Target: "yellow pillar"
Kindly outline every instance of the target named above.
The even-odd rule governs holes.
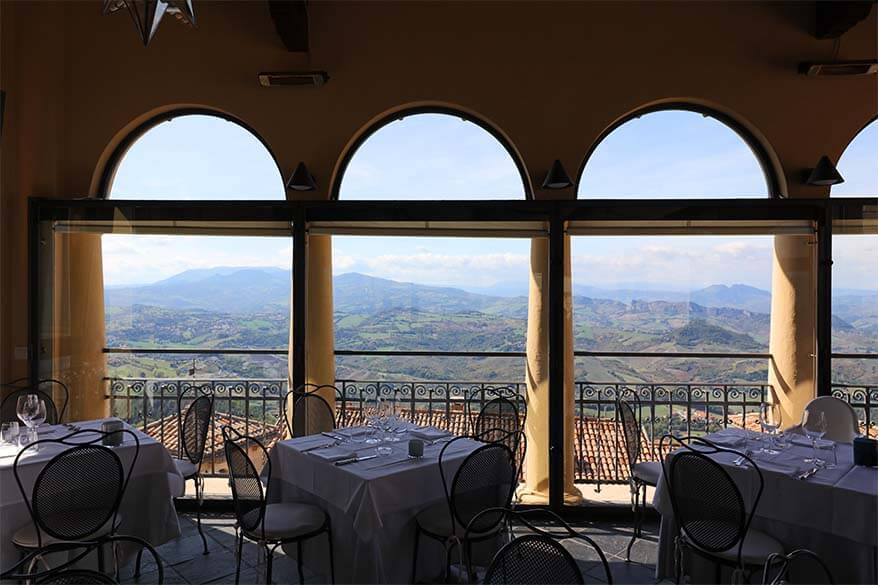
[[[773,388],[772,398],[781,404],[783,428],[800,422],[805,405],[816,396],[816,266],[815,261],[816,247],[812,236],[779,236],[774,237],[774,250],[772,276],[772,302],[771,309],[769,381]]]
[[[72,421],[102,418],[109,415],[109,402],[106,398],[106,359],[103,350],[105,343],[104,307],[101,240],[99,234],[70,233],[56,236],[57,252],[55,270],[54,328],[49,334],[54,337],[53,376],[66,384],[70,392],[67,419]]]
[[[306,300],[306,317],[305,380],[307,384],[324,385],[335,385],[334,328],[333,313],[332,258],[331,235],[309,235],[307,239]],[[322,388],[318,392],[330,405],[334,411],[336,403],[335,394],[331,388]],[[293,352],[292,323],[292,302],[289,355],[289,380],[292,381]],[[308,434],[329,429],[307,428]],[[292,416],[292,404],[287,404],[288,408]]]
[[[526,354],[527,416],[525,430],[527,441],[524,484],[520,496],[524,503],[547,503],[549,494],[549,466],[548,462],[549,442],[549,325],[548,257],[549,249],[547,238],[534,238],[531,244],[531,259]],[[564,264],[564,286],[565,378],[564,382],[565,406],[564,419],[565,463],[564,467],[565,501],[572,504],[581,502],[581,495],[574,485],[574,415],[572,313],[570,258],[567,253]],[[569,252],[569,240],[566,247]]]
[[[306,382],[318,385],[335,385],[334,327],[333,310],[332,258],[331,235],[313,235],[308,237],[307,304]],[[335,396],[331,389],[324,389],[319,393],[335,408]]]

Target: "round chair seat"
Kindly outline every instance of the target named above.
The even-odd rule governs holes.
[[[185,479],[189,479],[195,476],[198,472],[198,466],[187,459],[182,459],[172,458],[173,461],[178,471]]]
[[[33,522],[30,522],[15,532],[12,539],[14,545],[21,548],[31,549],[40,548],[37,535],[37,528]],[[110,531],[112,518],[93,533],[86,538],[90,539],[107,535]],[[44,546],[66,541],[55,538],[41,530],[41,545]],[[64,519],[72,524],[76,522],[76,514],[68,514],[68,518]],[[115,528],[118,528],[122,521],[121,514],[117,514]],[[84,517],[90,516],[93,512],[85,510],[80,513]]]
[[[323,510],[316,506],[304,503],[276,503],[266,505],[263,521],[265,525],[264,533],[267,540],[280,540],[300,537],[313,532],[319,531],[325,524],[327,517]],[[251,538],[260,539],[263,533],[261,525],[257,525],[256,527],[245,531]],[[255,520],[259,512],[258,508],[243,517],[242,524],[249,525]]]
[[[783,546],[779,541],[765,533],[753,529],[749,529],[745,537],[741,553],[741,559],[744,565],[763,565],[768,557],[773,553],[785,554]],[[703,551],[707,554],[733,562],[737,562],[737,557],[738,547],[735,546],[730,549],[725,551],[715,552]],[[688,537],[687,539],[684,532],[684,537],[688,543],[696,549],[700,550]]]
[[[656,461],[646,461],[635,464],[633,470],[633,477],[643,483],[652,486],[657,486],[662,470],[660,462]]]
[[[461,524],[455,517],[452,524],[452,519],[448,504],[443,501],[427,508],[423,510],[416,515],[416,519],[422,531],[435,537],[443,538],[447,538],[453,535],[463,536],[466,531],[466,527]],[[470,533],[473,538],[478,539],[480,536],[489,535],[496,532],[496,527],[488,531],[480,533],[474,532]]]

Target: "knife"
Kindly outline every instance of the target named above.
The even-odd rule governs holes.
[[[340,460],[335,462],[334,465],[341,466],[363,461],[369,460],[378,457],[377,453],[372,455],[365,456],[359,457],[354,457]]]

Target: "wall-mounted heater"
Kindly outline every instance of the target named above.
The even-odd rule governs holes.
[[[823,77],[860,76],[873,75],[878,74],[878,60],[854,60],[850,61],[843,61],[816,63],[801,63],[799,66],[799,72],[808,76]]]
[[[303,72],[265,72],[257,74],[260,85],[267,87],[319,87],[325,84],[329,79],[328,73],[324,71],[307,71]]]

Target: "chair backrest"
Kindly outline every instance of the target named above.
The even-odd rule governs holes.
[[[829,569],[822,559],[814,552],[806,549],[797,549],[787,554],[773,553],[767,558],[763,570],[762,585],[781,585],[787,583],[791,566],[795,564],[805,565],[807,562],[807,574],[814,580],[809,582],[827,583],[831,585],[835,582]],[[816,565],[823,574],[823,579],[817,579],[813,571]],[[770,574],[775,571],[773,578]]]
[[[575,530],[555,513],[546,509],[536,509],[520,510],[508,509],[486,509],[474,518],[464,534],[465,540],[473,531],[473,527],[480,524],[482,516],[501,514],[511,529],[513,520],[517,521],[519,528],[523,527],[529,529],[531,534],[550,539],[559,544],[566,540],[576,540],[581,545],[591,548],[597,556],[604,570],[604,575],[594,580],[612,584],[612,575],[607,558],[596,542],[584,533]],[[544,558],[534,558],[531,562],[533,568],[541,571],[536,575],[526,573],[522,576],[514,563],[508,565],[508,559],[500,561],[500,552],[495,557],[496,564],[492,563],[496,571],[506,572],[485,583],[582,583],[582,580],[576,581],[574,576],[567,573],[562,569],[563,564],[558,558],[553,562],[547,562],[555,557],[550,553]],[[529,547],[521,550],[523,555],[533,554],[543,547]],[[472,575],[471,559],[468,558],[467,572]]]
[[[482,406],[477,415],[473,423],[473,435],[480,435],[490,429],[503,429],[509,431],[517,431],[521,430],[521,423],[519,409],[513,401],[504,396],[498,396],[491,399]]]
[[[703,550],[716,553],[737,548],[737,560],[740,567],[743,543],[762,493],[764,484],[762,473],[750,457],[736,451],[718,446],[702,438],[694,437],[683,439],[667,434],[661,441],[660,452],[669,452],[670,444],[677,443],[681,448],[662,461],[663,473],[677,524],[691,542]],[[711,457],[724,452],[740,457],[752,468],[758,489],[749,513],[745,506],[743,497],[735,482],[723,466]]]
[[[222,426],[222,432],[224,443],[224,449],[228,470],[236,517],[240,527],[247,532],[254,532],[258,527],[264,537],[264,518],[266,503],[265,494],[259,472],[249,455],[249,448],[256,448],[264,457],[263,475],[267,486],[270,480],[271,466],[266,449],[257,439],[240,433],[229,426]]]
[[[0,403],[0,422],[11,422],[19,420],[16,412],[18,397],[28,394],[37,394],[46,403],[46,423],[51,424],[59,424],[63,419],[69,399],[69,391],[65,384],[55,379],[41,379],[33,386],[26,384],[28,378],[21,378],[1,385],[12,390]],[[61,399],[59,410],[54,398],[55,393],[60,393]]]
[[[473,437],[480,441],[488,443],[500,443],[506,445],[513,454],[518,477],[520,481],[522,476],[523,464],[525,459],[527,446],[526,436],[523,431],[512,431],[500,428],[490,428]]]
[[[635,410],[631,402],[632,400],[637,407],[639,413],[639,401],[635,394],[632,398],[620,397],[616,402],[616,409],[619,423],[621,427],[621,433],[623,441],[623,445],[630,471],[638,461],[640,457],[641,443],[641,428]]]
[[[486,573],[483,583],[490,585],[528,585],[535,584],[558,585],[577,585],[585,582],[581,571],[576,561],[563,545],[550,537],[538,534],[529,534],[514,539],[502,547],[494,557]]]
[[[164,583],[164,568],[161,559],[153,547],[141,538],[123,535],[108,535],[95,540],[72,542],[63,542],[50,544],[32,551],[0,575],[0,579],[7,581],[35,583],[39,585],[71,585],[114,584],[119,583],[113,576],[102,572],[79,568],[80,561],[97,549],[111,544],[122,543],[141,549],[146,549],[152,556],[156,566],[156,580],[159,585]],[[52,566],[36,562],[48,557],[53,559]]]
[[[340,393],[334,385],[318,385],[309,383],[287,392],[282,398],[281,407],[283,417],[290,437],[300,435],[310,435],[332,430],[336,428],[336,418],[333,412],[333,408],[325,398],[318,393],[322,390],[331,389],[337,399]],[[343,413],[339,423],[344,424]]]
[[[851,443],[859,433],[859,425],[857,416],[850,404],[834,396],[821,396],[810,401],[805,408],[805,412],[812,411],[823,412],[826,420],[826,432],[823,437],[836,442]]]
[[[182,421],[180,431],[180,439],[183,449],[183,455],[192,463],[200,466],[202,461],[212,420],[214,401],[212,394],[205,394],[196,398],[189,406]]]
[[[39,440],[18,452],[13,464],[14,476],[36,528],[38,546],[42,545],[44,533],[57,540],[72,541],[85,540],[109,525],[108,533],[115,531],[120,504],[139,453],[139,440],[136,434],[127,429],[120,432],[133,438],[135,445],[131,461],[126,471],[117,453],[112,449],[101,444],[102,439],[112,433],[87,430],[77,431],[59,439]],[[22,481],[19,469],[22,457],[28,451],[53,444],[67,447],[54,457],[40,470],[29,494]]]
[[[484,510],[490,508],[505,508],[509,506],[516,486],[517,474],[514,455],[504,443],[490,443],[479,447],[467,455],[455,473],[449,487],[445,471],[450,448],[461,441],[473,439],[468,437],[458,437],[445,444],[439,454],[439,467],[451,515],[463,527],[469,526],[474,517]],[[493,530],[502,520],[502,515],[484,515],[476,529],[481,532]]]

